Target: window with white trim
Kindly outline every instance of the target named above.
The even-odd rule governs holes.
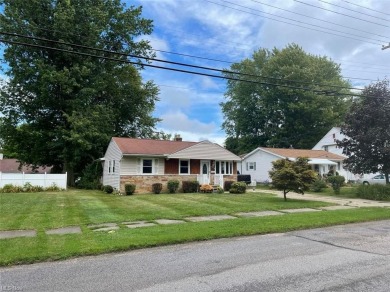
[[[246,162],[246,170],[249,171],[255,171],[256,169],[256,162]]]
[[[188,160],[179,160],[179,173],[182,174],[190,174],[190,161]]]
[[[153,159],[142,159],[142,173],[145,174],[152,174],[153,172]]]
[[[112,163],[112,173],[115,173],[115,160],[113,160]]]
[[[215,173],[218,174],[229,175],[233,174],[233,162],[231,161],[215,161]]]
[[[111,168],[112,162],[110,159],[108,162],[108,173],[111,173]]]

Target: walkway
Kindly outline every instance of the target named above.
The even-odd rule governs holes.
[[[291,213],[314,212],[319,212],[325,210],[337,210],[364,207],[383,207],[390,208],[390,202],[373,201],[361,199],[342,198],[309,194],[302,195],[295,193],[288,193],[287,198],[290,199],[295,199],[327,202],[336,204],[336,206],[323,207],[317,208],[284,209],[276,211],[241,212],[231,215],[219,215],[205,216],[187,217],[180,220],[166,219],[163,218],[149,221],[135,221],[116,223],[112,223],[92,224],[87,226],[92,232],[107,232],[111,233],[121,228],[128,228],[132,229],[137,228],[144,228],[152,226],[176,224],[184,224],[188,222],[198,222],[211,221],[230,220],[239,218],[254,217],[273,216],[277,215],[279,216]],[[0,231],[0,240],[5,239],[19,237],[33,237],[37,236],[37,230],[10,230],[8,231]],[[46,235],[79,234],[83,232],[80,226],[69,226],[60,228],[45,230]],[[283,198],[283,193],[279,191],[265,190],[255,190],[255,192],[265,193],[271,193]],[[248,190],[248,192],[254,192],[253,190]]]

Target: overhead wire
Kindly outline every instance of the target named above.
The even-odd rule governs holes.
[[[321,7],[308,3],[298,0],[292,0],[298,3],[304,4],[305,5],[323,10],[337,14],[348,17],[354,19],[369,23],[374,24],[380,26],[386,27],[390,27],[389,25],[382,24],[375,22],[367,20],[357,17],[346,14],[329,9],[322,7]]]
[[[344,7],[340,5],[326,1],[322,0],[317,0],[320,2],[340,8],[344,9],[348,11],[352,11],[352,12],[367,16],[381,20],[388,22],[390,22],[389,20],[385,19],[375,16],[365,13],[359,11]]]
[[[367,31],[355,28],[356,27],[348,26],[340,24],[327,20],[322,19],[315,17],[310,16],[297,12],[286,9],[276,6],[272,5],[256,0],[250,0],[250,1],[254,2],[270,7],[283,11],[293,14],[301,16],[318,21],[330,24],[349,29],[354,30],[360,32],[366,33],[372,35],[374,35],[388,39],[390,39],[390,36],[386,36]]]
[[[270,17],[264,16],[263,15],[239,9],[226,5],[208,0],[204,0],[204,1],[234,10],[245,13],[257,16],[279,22],[311,30],[328,34],[340,37],[345,38],[351,39],[356,41],[368,43],[376,45],[382,45],[384,40],[380,40],[369,38],[369,39],[378,42],[367,41],[368,38],[361,36],[332,29],[331,29],[317,25],[311,24],[301,21],[293,19],[286,17],[279,16],[256,9],[255,9],[238,4],[223,0],[220,1],[231,4],[239,7],[269,15],[272,15],[279,18],[311,26],[316,27],[323,29],[329,30],[331,31],[326,31],[305,26],[294,23],[288,22]],[[359,39],[354,37],[346,36],[349,35],[364,38],[366,39]],[[334,33],[332,31],[345,34],[347,35],[342,35]]]
[[[390,16],[390,14],[389,13],[385,13],[381,11],[375,10],[362,5],[357,4],[349,1],[344,0],[340,0],[347,3],[351,5],[352,5],[365,9],[378,13],[385,15],[386,15]]]
[[[237,63],[237,62],[212,58],[193,55],[191,54],[187,54],[175,52],[164,50],[162,50],[151,48],[152,51],[154,51],[168,54],[186,57],[216,62],[231,64]],[[30,24],[23,26],[27,29],[30,26],[37,29],[45,31],[57,32],[62,33],[62,31],[49,29],[40,27],[35,25]],[[358,79],[369,81],[375,81],[377,80],[362,78],[354,77],[342,76],[346,79],[353,79],[360,80]],[[333,59],[342,62],[349,63],[353,63],[367,65],[371,65],[373,64],[358,62],[348,61]],[[74,33],[70,33],[70,35],[81,36],[81,35]],[[377,66],[389,68],[387,66],[375,65]]]
[[[334,85],[325,84],[309,82],[298,81],[282,78],[277,78],[273,77],[250,74],[223,69],[214,68],[210,67],[194,65],[180,62],[176,62],[170,61],[154,58],[149,57],[145,57],[133,54],[121,53],[93,47],[82,45],[70,43],[62,41],[52,40],[44,38],[28,36],[20,34],[0,31],[0,35],[14,36],[28,39],[49,42],[79,48],[117,55],[125,57],[129,57],[143,59],[147,61],[154,61],[176,65],[217,72],[226,74],[231,74],[250,77],[275,80],[279,81],[306,84],[320,86],[324,86],[343,89],[354,90],[363,90],[360,88],[350,87]]]
[[[81,52],[58,48],[22,42],[3,39],[0,38],[0,42],[12,44],[20,45],[37,48],[58,51],[78,55],[89,57],[102,59],[110,61],[118,62],[136,65],[161,69],[204,76],[228,80],[244,82],[248,83],[264,85],[271,86],[288,88],[307,91],[311,91],[317,93],[327,95],[333,95],[335,94],[343,96],[349,96],[356,97],[360,96],[363,97],[363,95],[359,94],[346,93],[334,91],[326,90],[318,90],[311,88],[300,87],[282,84],[279,84],[254,80],[243,79],[239,78],[218,75],[201,72],[185,70],[176,68],[166,67],[150,64],[141,63],[127,60],[121,59]]]

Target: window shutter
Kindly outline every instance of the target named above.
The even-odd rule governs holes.
[[[156,174],[158,174],[159,166],[159,159],[154,159],[154,164],[152,172]]]
[[[250,163],[246,162],[246,169],[248,172],[249,168],[249,164]]]
[[[256,162],[252,163],[254,164],[254,170],[253,168],[254,172],[256,169]]]
[[[142,161],[141,158],[138,158],[137,161],[137,174],[138,174],[142,173],[141,169],[142,165]]]

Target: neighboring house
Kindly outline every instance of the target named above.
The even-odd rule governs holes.
[[[308,158],[313,170],[317,172],[320,176],[324,176],[331,170],[339,172],[345,171],[342,167],[342,162],[346,157],[321,150],[292,149],[274,148],[259,147],[244,156],[241,162],[238,166],[238,171],[243,174],[250,174],[253,181],[261,182],[270,181],[269,172],[272,168],[272,162],[281,159],[287,158],[291,160],[294,160],[299,157],[304,157]]]
[[[1,152],[0,155],[0,173],[24,173],[28,174],[37,173],[43,174],[44,172],[50,173],[51,169],[51,167],[45,167],[47,168],[39,167],[35,169],[34,170],[31,166],[23,165],[20,169],[20,162],[16,159],[10,159],[4,158],[3,154]]]
[[[208,141],[196,142],[189,142],[183,141],[177,136],[174,141],[127,138],[112,137],[103,159],[103,185],[110,185],[116,189],[124,192],[124,183],[131,183],[136,185],[136,192],[152,192],[152,183],[162,183],[165,190],[168,181],[174,179],[181,181],[192,181],[197,180],[201,184],[210,184],[223,186],[224,180],[231,180],[236,181],[237,177],[237,162],[241,160],[239,157],[217,144]]]
[[[334,154],[343,155],[343,148],[337,146],[336,140],[341,140],[348,137],[341,133],[341,127],[334,127],[311,149],[316,150],[324,150]],[[378,174],[374,174],[372,173],[360,175],[361,174],[355,174],[343,168],[344,169],[338,173],[344,176],[347,181],[356,181],[370,178]]]
[[[343,155],[343,148],[337,146],[336,140],[341,140],[345,138],[346,136],[342,134],[341,133],[341,128],[339,127],[333,127],[316,145],[311,149],[316,150],[323,150],[340,155]]]

